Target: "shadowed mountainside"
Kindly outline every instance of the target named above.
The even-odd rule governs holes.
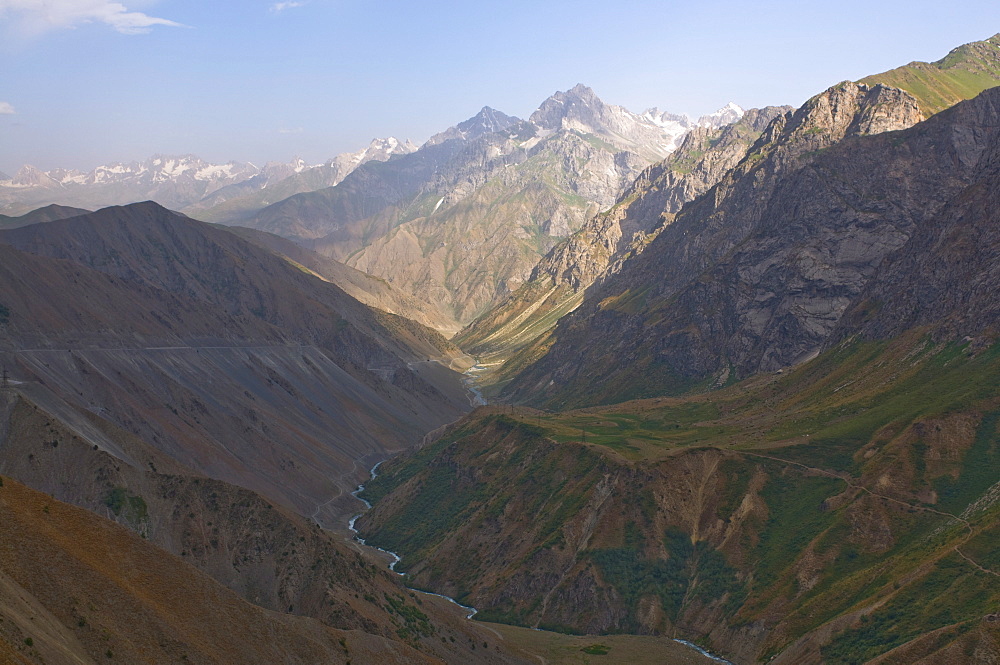
[[[677,150],[664,160],[646,169],[621,196],[615,206],[589,220],[584,227],[554,247],[533,269],[529,280],[489,311],[460,332],[455,341],[486,364],[504,363],[500,378],[490,376],[489,383],[501,383],[533,358],[509,357],[524,346],[537,346],[537,340],[548,332],[562,316],[579,306],[586,290],[595,281],[615,271],[629,258],[639,253],[674,217],[684,204],[707,191],[744,157],[747,151],[774,117],[792,109],[785,107],[748,110],[738,121],[721,128],[697,127],[686,135]]]
[[[19,216],[0,215],[0,229],[15,228],[32,224],[53,221],[77,216],[89,213],[89,210],[52,204],[29,212]]]
[[[74,409],[95,412],[205,474],[249,487],[307,515],[331,495],[355,487],[370,463],[417,441],[423,433],[459,416],[471,404],[459,375],[428,359],[453,357],[461,354],[436,333],[404,319],[365,307],[337,288],[228,233],[169,212],[153,204],[139,204],[5,232],[0,240],[23,248],[1,245],[4,289],[1,328],[5,364],[17,380],[40,382],[54,400]]]
[[[456,332],[449,319],[441,316],[438,308],[430,303],[420,301],[400,291],[381,278],[374,277],[333,259],[321,255],[289,240],[277,235],[244,227],[228,226],[223,228],[258,246],[262,247],[325,280],[334,283],[354,298],[371,307],[404,317],[447,335]]]

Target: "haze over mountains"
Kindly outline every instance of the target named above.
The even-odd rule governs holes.
[[[298,192],[336,184],[359,165],[372,160],[385,160],[394,154],[404,154],[417,148],[411,144],[390,138],[373,140],[368,147],[358,152],[341,154],[320,165],[309,165],[297,158],[288,163],[268,163],[261,167],[248,163],[211,164],[193,155],[173,156],[157,155],[141,162],[117,163],[97,167],[89,172],[63,169],[43,171],[26,164],[12,176],[0,177],[0,210],[21,214],[42,203],[91,208],[154,200],[168,208],[210,211],[219,206],[230,215],[237,214],[248,206],[252,209]]]
[[[916,63],[822,90],[800,107],[727,108],[696,121],[653,109],[639,114],[605,103],[584,85],[553,94],[525,121],[488,108],[415,147],[390,139],[323,167],[275,166],[272,174],[166,158],[83,176],[24,171],[7,188],[34,196],[64,190],[85,197],[144,191],[185,200],[184,215],[151,201],[87,211],[55,204],[0,218],[0,510],[17,529],[0,543],[0,655],[15,662],[418,662],[633,662],[638,634],[664,650],[642,656],[666,662],[710,662],[670,639],[682,636],[736,663],[995,663],[1000,656],[1000,359],[1000,236],[1000,35],[958,48],[936,63]],[[477,608],[476,622],[448,602],[407,588],[430,589]],[[403,557],[389,573],[387,556],[355,542],[347,520],[368,542]],[[485,407],[460,372],[479,362],[472,372],[494,402]],[[366,514],[351,493],[363,481]],[[570,648],[557,633],[586,635]]]

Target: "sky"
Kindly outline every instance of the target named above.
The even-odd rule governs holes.
[[[796,105],[839,81],[859,78],[916,60],[936,61],[957,45],[987,38],[1000,31],[1000,2],[846,1],[833,3],[787,2],[576,0],[466,2],[395,0],[121,0],[0,0],[0,171],[11,175],[23,164],[89,170],[101,164],[145,159],[155,154],[195,154],[209,161],[287,161],[296,155],[313,164],[365,146],[372,138],[390,136],[420,142],[488,106],[525,118],[550,94],[584,82],[604,100],[638,112],[651,107],[698,116],[733,101],[745,107],[785,104]]]

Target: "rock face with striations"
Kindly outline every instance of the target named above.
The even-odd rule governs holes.
[[[482,356],[504,356],[544,335],[561,316],[580,304],[585,289],[597,279],[620,266],[626,257],[636,254],[670,222],[683,205],[706,191],[741,160],[750,146],[775,116],[792,109],[785,107],[768,107],[744,112],[729,108],[725,119],[735,119],[734,123],[723,127],[699,126],[685,135],[679,148],[666,159],[645,169],[611,209],[592,218],[578,231],[552,249],[534,268],[528,281],[489,312],[469,325],[456,339],[465,349]]]
[[[555,405],[620,399],[647,394],[684,391],[787,366],[819,350],[888,254],[904,245],[912,233],[973,181],[993,131],[990,118],[997,93],[991,90],[904,133],[885,133],[914,125],[922,117],[913,97],[898,89],[843,83],[808,101],[799,111],[775,119],[741,163],[712,190],[686,208],[641,255],[591,293],[583,306],[559,324],[551,351],[512,384],[511,396]]]

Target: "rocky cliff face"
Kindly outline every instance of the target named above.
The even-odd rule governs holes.
[[[900,90],[844,83],[811,100],[794,114],[774,120],[746,158],[711,191],[686,208],[640,256],[593,292],[587,303],[555,330],[556,341],[547,357],[516,380],[512,394],[563,403],[581,400],[611,400],[639,394],[687,390],[697,384],[707,387],[762,371],[777,370],[821,349],[842,315],[889,253],[903,246],[912,233],[973,182],[993,136],[992,123],[996,93],[990,91],[908,131],[889,135],[880,132],[912,126],[921,117],[913,98]],[[572,383],[592,385],[601,376],[601,388],[588,396],[572,395]],[[648,379],[638,385],[626,377],[637,370]]]
[[[763,130],[769,117],[752,112],[740,123],[742,110],[732,104],[709,117],[698,119],[702,128],[714,128],[727,121],[735,124],[721,133],[698,128],[685,137],[680,149],[669,158],[640,176],[614,208],[594,219],[541,260],[527,283],[467,327],[456,340],[491,364],[506,361],[502,370],[491,372],[488,380],[502,386],[549,347],[549,332],[556,321],[582,303],[581,289],[587,288],[599,275],[616,272],[623,262],[641,251],[683,205],[704,193],[744,156],[747,148]],[[912,94],[922,117],[927,117],[1000,83],[1000,37],[964,45],[936,63],[914,63],[863,79],[861,83],[870,87],[881,84],[900,88]],[[832,108],[828,127],[814,125],[812,132],[833,131],[825,140],[838,140],[836,136],[870,133],[901,127],[900,118],[878,118],[878,111],[871,107],[872,117],[857,119],[858,126],[852,128],[836,127],[839,110]],[[645,115],[652,119],[671,121],[654,110]],[[576,113],[584,117],[593,117],[593,113]],[[524,347],[513,359],[510,353]],[[823,150],[822,144],[807,149]]]
[[[441,313],[462,325],[525,281],[538,258],[600,210],[612,205],[620,193],[652,161],[664,158],[696,123],[686,119],[668,120],[661,114],[638,115],[602,102],[589,88],[579,86],[548,99],[528,121],[517,120],[487,107],[475,117],[430,139],[419,151],[384,164],[360,168],[337,187],[294,197],[261,211],[252,226],[309,242],[314,249],[379,277],[420,300],[440,304]]]
[[[558,319],[581,302],[584,290],[600,277],[616,270],[627,257],[637,254],[668,223],[684,204],[708,190],[744,157],[747,150],[774,117],[791,109],[770,107],[744,112],[733,124],[722,127],[700,126],[686,134],[676,152],[666,159],[644,170],[622,195],[614,207],[592,218],[578,231],[552,249],[534,268],[528,281],[465,329],[456,339],[458,343],[487,362],[506,357],[518,348],[529,345],[553,326]]]
[[[990,140],[978,161],[976,171],[969,186],[915,230],[905,245],[887,256],[865,288],[853,301],[831,336],[832,343],[858,333],[868,339],[888,339],[916,327],[931,330],[936,338],[954,340],[982,336],[992,339],[1000,330],[1000,264],[997,259],[1000,248],[1000,196],[1000,146]],[[1000,109],[995,100],[972,109],[955,109],[956,114],[977,113],[984,125],[994,121]],[[974,159],[975,148],[967,143],[956,159]]]

